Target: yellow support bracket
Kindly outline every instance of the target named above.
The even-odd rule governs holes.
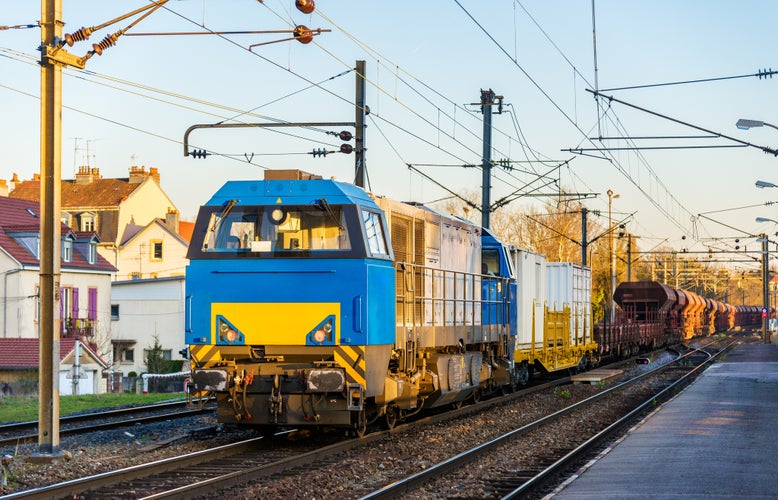
[[[46,47],[44,57],[50,60],[66,66],[72,66],[81,69],[85,69],[86,62],[84,58],[76,56],[59,47]]]

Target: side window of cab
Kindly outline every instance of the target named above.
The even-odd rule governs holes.
[[[365,232],[366,238],[366,247],[369,254],[373,257],[389,257],[388,247],[385,236],[382,218],[382,214],[376,211],[363,208],[361,211],[361,217]]]

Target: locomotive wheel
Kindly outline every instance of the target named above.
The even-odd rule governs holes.
[[[471,397],[473,404],[476,404],[480,402],[482,394],[482,392],[480,388],[476,388],[472,394]]]
[[[388,429],[390,430],[394,428],[398,420],[399,412],[399,408],[395,405],[390,405],[386,407],[385,418],[385,422]]]
[[[355,420],[352,425],[353,427],[352,432],[355,438],[360,438],[365,435],[367,428],[367,421],[366,412],[363,410],[356,413],[352,415],[352,420]]]

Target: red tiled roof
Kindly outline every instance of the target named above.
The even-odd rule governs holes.
[[[38,216],[40,212],[40,208],[37,202],[0,196],[0,247],[14,259],[22,265],[35,266],[39,265],[39,259],[32,253],[16,241],[11,235],[18,232],[39,233],[40,225],[40,220]],[[78,245],[74,245],[71,262],[60,262],[61,269],[89,269],[113,272],[117,269],[98,253],[96,264],[90,264],[79,250]],[[61,235],[71,234],[81,240],[84,233],[74,233],[62,223],[61,228]]]
[[[0,338],[0,369],[26,369],[39,367],[39,350],[40,340],[37,338]],[[60,341],[60,353],[59,362],[63,360],[74,350],[76,339],[70,338],[62,338]],[[89,355],[105,366],[108,364],[84,344],[82,342],[82,348],[89,353]]]
[[[141,183],[129,183],[129,178],[99,178],[87,184],[76,184],[74,180],[61,180],[61,206],[65,209],[75,207],[118,207],[124,199],[139,187]],[[34,179],[16,184],[14,190],[9,193],[9,197],[36,201],[40,199],[40,180]]]
[[[195,223],[194,222],[180,221],[179,224],[179,233],[181,237],[189,243],[192,237]]]

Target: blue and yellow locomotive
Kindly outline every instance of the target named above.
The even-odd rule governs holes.
[[[265,181],[228,181],[200,210],[189,249],[186,282],[186,342],[189,346],[194,390],[212,392],[217,396],[219,421],[264,426],[341,426],[360,433],[375,419],[384,418],[389,427],[419,409],[457,403],[517,381],[513,362],[515,329],[510,323],[516,290],[508,251],[496,238],[472,223],[425,207],[372,196],[356,186],[292,170],[266,172]]]

